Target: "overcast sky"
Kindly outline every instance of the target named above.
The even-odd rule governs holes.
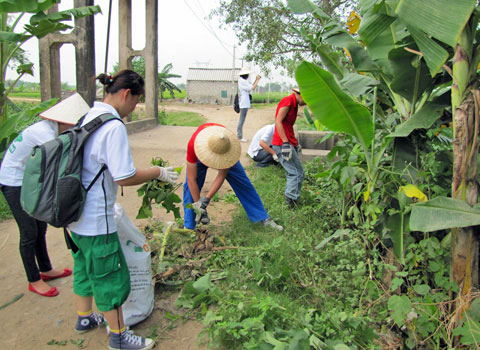
[[[233,64],[234,43],[235,45],[235,67],[242,67],[242,57],[246,50],[239,46],[232,30],[219,29],[217,19],[207,20],[210,11],[218,6],[218,0],[183,0],[165,1],[159,0],[159,41],[159,70],[169,63],[174,64],[171,73],[180,74],[182,78],[171,80],[175,83],[186,82],[188,68],[195,67],[224,68],[231,68]],[[105,62],[105,48],[108,17],[109,0],[96,0],[95,4],[101,7],[103,14],[95,14],[95,30],[96,70],[97,74],[103,71]],[[143,49],[145,42],[145,2],[141,0],[132,0],[133,49]],[[108,56],[108,71],[112,70],[113,66],[118,60],[118,1],[112,1],[112,19],[110,37],[110,46]],[[62,82],[75,83],[75,78],[74,64],[75,60],[73,45],[64,45],[61,49],[61,68]],[[38,43],[37,39],[32,39],[22,47],[28,52],[30,60],[35,64],[35,76],[31,78],[25,77],[27,81],[39,81],[38,62]],[[281,70],[272,72],[270,81],[293,83],[293,79],[283,77]],[[60,10],[73,8],[73,0],[62,0]],[[264,85],[269,81],[257,66],[252,65],[255,71],[263,76],[260,85]],[[7,78],[15,78],[15,74],[10,71]]]

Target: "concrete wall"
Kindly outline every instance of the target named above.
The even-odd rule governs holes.
[[[125,123],[125,125],[127,130],[127,134],[130,135],[145,130],[154,128],[157,124],[157,119],[151,118],[147,119],[144,119]]]
[[[298,131],[298,136],[297,141],[301,144],[302,148],[309,149],[313,149],[328,150],[332,149],[336,141],[336,137],[332,137],[322,142],[318,142],[318,141],[332,132],[320,131],[300,130],[302,131]]]
[[[209,81],[187,81],[186,96],[187,102],[201,103],[222,104],[228,105],[233,101],[232,92],[232,82],[220,81],[213,82]],[[226,97],[222,97],[222,91],[226,91]],[[236,85],[235,87],[235,94],[236,92]]]
[[[337,139],[336,136],[332,137],[325,141],[321,142],[316,142],[331,132],[319,131],[300,130],[295,130],[295,133],[300,146],[301,146],[300,158],[302,162],[306,162],[312,160],[317,157],[323,158],[326,157],[335,144]]]

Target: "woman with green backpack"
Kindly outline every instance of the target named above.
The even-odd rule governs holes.
[[[29,290],[42,296],[53,297],[59,294],[57,288],[49,286],[47,282],[53,279],[65,277],[71,275],[72,270],[66,267],[63,271],[52,268],[48,253],[46,241],[47,223],[32,218],[24,211],[20,203],[20,196],[26,161],[30,154],[33,147],[54,139],[61,133],[74,125],[80,117],[88,111],[89,107],[80,95],[76,94],[59,103],[48,110],[39,114],[44,119],[24,129],[10,145],[4,156],[0,170],[0,186],[19,228],[20,235],[19,250],[27,277]]]

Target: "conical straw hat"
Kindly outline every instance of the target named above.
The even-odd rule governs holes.
[[[241,152],[241,146],[239,140],[233,132],[223,127],[217,126],[209,126],[198,133],[194,143],[194,148],[197,158],[208,167],[216,169],[226,169],[231,167],[239,160]]]
[[[240,76],[242,75],[251,74],[252,72],[251,68],[249,66],[245,66],[236,74]]]
[[[75,94],[63,100],[47,110],[41,113],[40,112],[40,117],[50,120],[71,125],[75,125],[79,119],[89,111],[90,107],[80,94],[76,93]]]

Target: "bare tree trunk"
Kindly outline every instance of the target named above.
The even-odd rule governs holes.
[[[453,144],[454,163],[452,189],[452,197],[463,200],[471,206],[475,205],[478,200],[477,171],[478,145],[478,101],[479,91],[474,89],[454,112],[455,134]],[[456,323],[462,316],[464,311],[468,309],[470,304],[470,294],[472,287],[478,286],[478,245],[474,227],[466,227],[464,228],[453,228],[452,233],[452,241],[451,252],[452,256],[451,273],[451,279],[458,284],[459,290],[455,307],[455,316],[452,321]]]

